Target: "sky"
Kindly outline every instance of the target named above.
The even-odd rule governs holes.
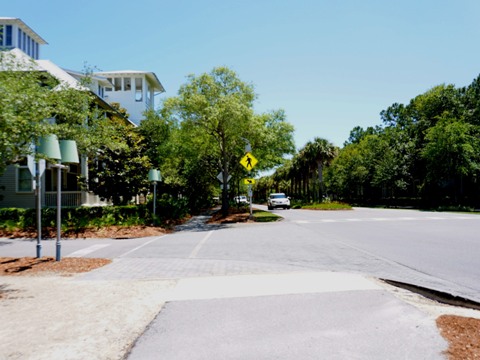
[[[235,71],[241,80],[254,86],[257,97],[254,111],[261,113],[279,109],[284,109],[288,120],[295,128],[295,141],[297,150],[316,137],[324,138],[341,147],[355,126],[367,127],[381,125],[380,112],[395,103],[407,104],[411,99],[440,84],[453,84],[460,87],[469,85],[480,73],[480,0],[243,0],[177,0],[173,1],[151,0],[34,0],[4,1],[0,5],[0,17],[16,17],[22,20],[49,43],[41,49],[41,57],[67,69],[82,70],[86,65],[103,70],[138,70],[155,72],[167,92],[157,96],[159,105],[162,98],[176,96],[187,75],[207,73],[217,66],[226,66]]]

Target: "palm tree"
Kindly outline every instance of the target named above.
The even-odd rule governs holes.
[[[318,175],[319,189],[318,194],[318,198],[320,202],[321,198],[323,191],[323,170],[324,166],[330,164],[333,159],[337,156],[338,150],[334,145],[327,140],[317,137],[315,137],[313,141],[307,143],[301,151],[301,153],[311,169],[316,168]]]

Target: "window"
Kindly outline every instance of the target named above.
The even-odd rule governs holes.
[[[135,99],[138,103],[139,102],[143,100],[143,82],[141,78],[135,78]]]
[[[6,46],[12,46],[12,25],[6,25],[5,43]]]
[[[151,107],[152,103],[151,105],[151,95],[150,97],[151,92],[149,87],[148,86],[146,93],[146,104]]]
[[[121,81],[122,83],[122,78],[114,78],[114,87],[115,91],[120,91],[122,90],[122,86]]]
[[[3,25],[0,25],[0,47],[3,46]]]
[[[131,89],[131,78],[129,77],[125,78],[124,79],[124,90],[126,91],[130,91]]]
[[[23,32],[22,37],[22,45],[21,50],[25,52],[26,50],[26,48],[27,36],[25,32]]]
[[[62,173],[61,180],[61,191],[80,191],[80,185],[78,179],[80,175],[80,166],[75,164],[71,164],[65,169],[61,169]],[[57,172],[57,168],[45,169],[45,191],[50,192],[57,191]]]
[[[20,163],[16,170],[16,176],[17,192],[32,192],[33,190],[32,184],[33,180],[33,179],[27,164],[27,160],[25,157]]]
[[[112,87],[105,87],[105,91],[112,91]],[[112,78],[107,78],[108,82],[112,83],[113,84],[112,80],[113,82]]]
[[[18,29],[18,48],[20,48],[21,50],[22,46],[22,30],[20,29]]]

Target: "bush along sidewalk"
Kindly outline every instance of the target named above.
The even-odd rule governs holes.
[[[61,218],[62,231],[78,232],[90,228],[98,228],[112,226],[149,226],[153,224],[153,204],[146,205],[106,206],[68,208],[62,208],[62,220]],[[25,231],[35,231],[37,226],[36,221],[37,217],[35,209],[11,208],[0,208],[0,230],[4,235],[18,230]],[[168,227],[189,214],[186,207],[163,200],[157,203],[155,225],[161,227]],[[42,211],[42,229],[56,227],[56,208],[44,208]]]

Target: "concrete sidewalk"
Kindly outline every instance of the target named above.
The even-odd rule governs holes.
[[[166,297],[168,303],[134,346],[128,359],[153,359],[161,355],[162,359],[349,359],[444,359],[442,353],[448,345],[439,334],[433,314],[426,313],[394,296],[376,281],[354,274],[309,272],[288,274],[247,275],[201,278],[182,279],[169,292]]]
[[[360,275],[330,272],[304,272],[260,273],[164,279],[155,278],[112,280],[106,275],[117,268],[112,264],[87,274],[70,277],[0,277],[0,288],[5,296],[0,300],[0,317],[2,325],[0,332],[0,359],[123,359],[136,341],[129,359],[221,359],[442,359],[442,352],[447,346],[436,327],[435,320],[439,314],[457,312],[456,308],[438,305],[405,291],[397,290],[372,279]],[[473,316],[465,311],[460,315]]]

